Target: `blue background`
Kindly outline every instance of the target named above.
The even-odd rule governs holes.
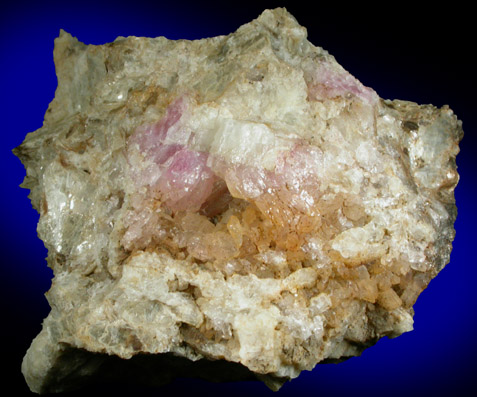
[[[328,50],[349,71],[366,85],[375,89],[381,97],[450,106],[463,122],[465,134],[457,161],[461,178],[456,194],[459,213],[456,225],[457,234],[450,263],[422,294],[415,305],[415,330],[393,340],[383,339],[359,357],[340,364],[319,365],[311,372],[303,372],[299,378],[283,386],[278,396],[307,394],[325,396],[359,395],[368,396],[477,395],[477,317],[475,239],[476,214],[475,210],[476,118],[474,94],[476,88],[474,52],[476,36],[471,19],[473,13],[454,2],[433,3],[426,11],[416,8],[417,2],[406,5],[401,2],[379,2],[375,7],[357,6],[350,8],[341,2],[336,7],[317,5],[315,9],[303,6],[298,2],[213,2],[94,1],[5,2],[0,6],[1,138],[2,193],[0,197],[2,257],[0,268],[0,324],[3,373],[2,385],[18,395],[30,394],[20,372],[21,360],[31,341],[41,329],[41,321],[50,312],[44,293],[49,289],[52,272],[45,264],[46,250],[36,235],[38,216],[27,198],[28,191],[18,187],[24,176],[23,166],[10,150],[20,144],[27,133],[41,127],[44,114],[57,88],[52,53],[54,40],[61,27],[87,44],[101,44],[112,41],[118,36],[165,36],[171,39],[194,39],[229,33],[258,16],[263,9],[284,6],[307,28],[311,42]],[[171,385],[158,389],[127,385],[95,386],[71,395],[103,393],[138,393],[142,395],[181,395],[192,391],[210,396],[269,395],[274,394],[258,382],[211,384],[197,380],[177,380]]]

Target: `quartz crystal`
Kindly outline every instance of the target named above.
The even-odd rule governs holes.
[[[440,108],[399,100],[384,100],[342,68],[327,51],[308,42],[306,31],[284,8],[264,11],[258,18],[229,35],[193,41],[158,38],[121,37],[106,45],[84,45],[63,30],[55,41],[54,57],[58,79],[56,94],[47,111],[42,128],[29,134],[15,152],[27,169],[23,187],[30,189],[31,203],[40,214],[38,233],[48,249],[48,263],[55,275],[47,297],[52,309],[22,362],[22,371],[31,390],[40,393],[68,390],[97,377],[137,377],[158,385],[179,376],[195,376],[213,380],[259,379],[274,390],[304,370],[311,370],[316,364],[356,356],[383,336],[394,337],[413,329],[413,304],[426,286],[449,261],[456,214],[454,189],[458,181],[455,160],[463,133],[461,123],[447,106]]]

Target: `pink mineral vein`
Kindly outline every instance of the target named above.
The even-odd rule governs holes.
[[[188,134],[180,120],[187,111],[188,102],[186,98],[180,97],[169,106],[164,117],[155,124],[139,126],[129,140],[129,146],[139,150],[148,166],[140,172],[132,172],[137,187],[147,187],[152,194],[173,211],[196,211],[202,208],[206,213],[214,213],[218,210],[212,202],[212,198],[221,201],[221,196],[231,194],[232,196],[248,200],[253,200],[266,194],[279,195],[286,204],[303,212],[309,212],[315,201],[319,178],[317,174],[322,164],[321,152],[307,144],[298,142],[290,151],[284,152],[278,156],[275,170],[267,170],[261,167],[241,164],[231,164],[223,159],[211,158],[208,153],[196,151],[187,146]],[[207,164],[210,159],[211,167]]]

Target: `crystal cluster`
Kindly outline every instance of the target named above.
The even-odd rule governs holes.
[[[420,293],[449,260],[456,211],[453,192],[458,180],[455,161],[462,135],[461,124],[449,108],[382,99],[343,69],[330,54],[306,40],[306,32],[285,9],[266,10],[260,17],[229,35],[194,41],[127,37],[102,46],[86,46],[62,30],[54,48],[59,86],[42,128],[28,135],[15,152],[28,170],[23,186],[31,190],[31,202],[40,214],[38,232],[49,251],[48,262],[56,275],[47,296],[52,310],[24,358],[22,369],[30,388],[36,392],[63,391],[119,365],[131,366],[147,354],[151,367],[165,360],[182,360],[192,375],[214,380],[258,378],[274,389],[322,361],[355,356],[383,336],[394,337],[412,329],[413,305]],[[156,371],[157,384],[184,372]],[[212,372],[205,362],[217,363]]]

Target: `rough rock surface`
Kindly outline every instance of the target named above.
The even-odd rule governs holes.
[[[31,190],[30,199],[40,214],[38,233],[48,249],[48,262],[55,274],[48,298],[52,310],[24,358],[22,370],[31,390],[38,392],[64,391],[96,376],[149,374],[152,383],[162,383],[179,374],[217,380],[258,378],[274,389],[320,362],[355,356],[384,336],[394,337],[412,329],[414,301],[449,260],[456,213],[453,191],[458,181],[455,159],[462,134],[461,124],[449,108],[382,99],[343,69],[329,53],[307,41],[306,32],[285,9],[269,10],[231,35],[194,41],[128,37],[101,46],[84,45],[63,30],[55,42],[54,56],[59,86],[46,114],[43,127],[27,136],[15,152],[25,165],[28,174],[22,186]]]

